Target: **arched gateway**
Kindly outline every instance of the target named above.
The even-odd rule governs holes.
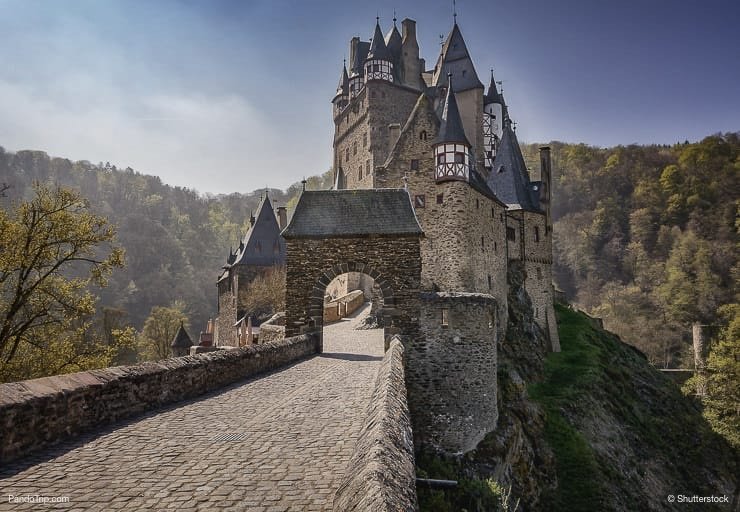
[[[380,311],[386,337],[396,334],[410,336],[418,334],[419,293],[421,269],[420,240],[423,234],[415,215],[407,191],[400,189],[368,189],[356,190],[303,191],[290,223],[282,233],[287,245],[286,267],[287,275],[286,298],[286,337],[308,332],[321,332],[323,320],[323,304],[326,287],[336,276],[349,272],[365,273],[372,277],[382,292],[384,306]]]

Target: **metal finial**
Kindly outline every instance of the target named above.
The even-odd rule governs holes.
[[[306,190],[306,186],[307,182],[306,178],[304,177],[305,178],[301,181],[303,190],[304,191]]]
[[[456,0],[453,0],[453,23],[456,24],[457,13],[456,10]]]
[[[517,122],[512,120],[511,122],[513,130],[516,131],[517,126]]]
[[[440,41],[440,45],[443,45],[444,43],[444,35],[442,34],[439,35]]]
[[[404,183],[404,189],[407,190],[408,190],[408,183],[409,177],[408,179],[408,174],[405,172],[403,177],[402,180]]]
[[[395,27],[396,25],[397,20],[396,15],[396,11],[394,8],[393,15],[393,23]]]

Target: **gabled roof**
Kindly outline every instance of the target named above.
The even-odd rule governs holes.
[[[245,236],[241,244],[233,265],[251,265],[266,266],[284,264],[286,255],[285,243],[280,234],[280,229],[268,196],[265,195],[258,208],[254,222]]]
[[[171,348],[188,348],[193,346],[192,340],[186,331],[182,322],[181,323],[178,330],[171,344]]]
[[[376,25],[375,30],[367,57],[367,59],[374,59],[390,61],[393,59],[387,47],[381,30],[379,25],[379,21],[376,21]]]
[[[539,204],[535,200],[523,156],[514,131],[512,130],[511,123],[505,122],[501,142],[493,162],[493,166],[487,181],[489,187],[501,201],[507,204],[508,208],[534,211],[540,211]]]
[[[282,233],[284,238],[354,237],[372,235],[392,235],[407,236],[424,234],[416,218],[407,190],[401,189],[357,189],[355,190],[338,190],[304,191],[301,195],[290,223]]]
[[[498,103],[503,105],[503,97],[499,94],[493,74],[493,70],[491,70],[491,78],[488,91],[484,98],[484,104]]]
[[[452,77],[449,77],[447,92],[441,116],[441,123],[438,135],[434,143],[463,143],[470,147],[471,145],[465,134],[457,103],[454,92],[454,86],[452,81]]]
[[[434,85],[441,86],[446,82],[448,74],[452,74],[455,80],[454,91],[459,92],[475,88],[484,88],[476,73],[472,60],[470,56],[458,25],[455,23],[442,48],[442,50],[435,69],[435,74],[433,80]]]

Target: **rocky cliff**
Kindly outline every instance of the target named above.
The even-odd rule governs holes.
[[[652,367],[641,353],[603,329],[590,317],[564,306],[557,307],[562,353],[547,353],[545,335],[533,320],[531,304],[523,286],[523,270],[513,264],[509,274],[509,323],[505,338],[499,345],[499,424],[474,450],[458,460],[444,459],[432,454],[418,454],[419,476],[459,480],[457,489],[444,491],[419,488],[421,510],[513,510],[518,501],[518,510],[587,511],[737,510],[739,455],[707,426],[696,403],[683,396],[677,386]],[[681,496],[727,496],[728,504],[680,503]]]

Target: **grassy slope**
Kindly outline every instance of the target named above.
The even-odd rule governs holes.
[[[614,335],[595,327],[587,316],[563,307],[557,307],[562,352],[548,355],[545,365],[545,381],[529,387],[530,396],[544,407],[547,414],[545,436],[555,452],[558,481],[558,488],[543,500],[552,511],[631,510],[668,510],[665,498],[668,494],[718,494],[719,489],[733,489],[732,475],[737,463],[735,456],[724,442],[711,432],[693,403],[683,397],[675,385],[651,367],[640,353],[619,341]]]

